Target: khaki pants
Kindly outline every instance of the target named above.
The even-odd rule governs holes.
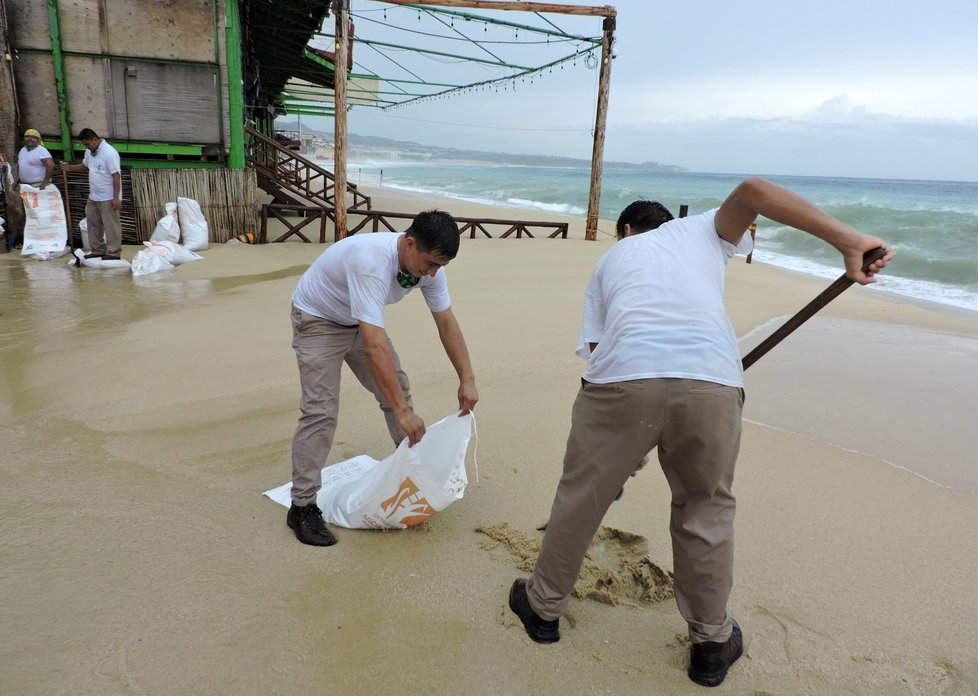
[[[121,256],[121,228],[120,211],[112,208],[112,201],[94,201],[89,199],[86,204],[86,216],[90,249],[93,254]]]
[[[293,306],[291,316],[293,343],[299,370],[301,393],[299,418],[292,445],[292,500],[298,507],[314,503],[322,484],[321,470],[330,451],[337,423],[341,370],[345,361],[362,385],[373,394],[385,416],[389,432],[396,447],[405,437],[390,406],[374,381],[368,366],[358,326],[346,327],[305,313]],[[398,355],[388,337],[388,347],[392,354],[397,375],[409,407],[412,403],[408,378],[401,368]]]
[[[544,620],[553,620],[565,612],[586,551],[613,500],[643,456],[657,446],[659,462],[672,491],[671,518],[675,595],[680,612],[688,623],[691,642],[725,641],[732,631],[732,621],[725,609],[732,585],[735,503],[731,490],[740,441],[743,393],[740,389],[697,380],[658,378],[605,384],[585,383],[575,401],[563,468],[537,565],[527,584],[530,605]]]

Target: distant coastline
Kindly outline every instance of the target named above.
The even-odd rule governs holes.
[[[387,160],[459,164],[482,164],[574,168],[590,168],[590,160],[550,155],[505,153],[444,147],[373,136],[362,136],[351,133],[347,136],[350,159],[368,157],[382,161]],[[277,131],[287,133],[301,140],[303,153],[318,157],[332,157],[332,135],[308,128],[298,131],[298,123],[279,120],[275,123]],[[642,172],[685,172],[690,171],[683,167],[654,162],[633,163],[607,160],[602,164],[605,169]]]

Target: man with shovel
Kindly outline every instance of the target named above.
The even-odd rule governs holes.
[[[890,246],[835,219],[801,197],[769,181],[752,177],[739,184],[718,209],[675,221],[669,211],[655,201],[636,201],[625,208],[617,222],[618,241],[599,261],[586,289],[583,325],[576,354],[588,362],[574,407],[561,477],[535,570],[529,578],[514,581],[508,602],[532,639],[543,644],[559,641],[559,617],[564,614],[586,552],[609,507],[645,455],[654,448],[672,493],[671,516],[675,596],[692,644],[688,677],[699,685],[718,686],[743,651],[741,629],[725,609],[732,586],[735,500],[731,490],[741,434],[743,371],[734,332],[723,305],[724,266],[733,255],[751,251],[751,239],[745,232],[758,215],[803,230],[833,245],[842,255],[849,280],[869,285],[894,254]],[[864,266],[864,254],[881,246],[882,256]]]

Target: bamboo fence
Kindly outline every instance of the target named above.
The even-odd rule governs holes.
[[[136,223],[140,242],[149,239],[159,218],[165,214],[165,202],[176,202],[177,197],[191,198],[197,201],[208,224],[210,243],[222,243],[236,236],[250,232],[257,236],[259,229],[259,207],[255,174],[252,169],[132,169],[130,173]]]
[[[258,235],[260,213],[254,172],[250,170],[212,169],[132,169],[124,167],[121,173],[123,199],[120,214],[123,244],[138,244],[149,239],[158,221],[165,213],[165,202],[176,202],[177,196],[197,200],[208,225],[210,243],[221,243],[246,232]],[[81,239],[78,224],[85,216],[85,208],[89,194],[88,177],[85,172],[64,173],[56,171],[52,181],[60,190],[66,202],[70,222],[69,237],[73,246],[81,247]]]
[[[68,233],[70,245],[81,249],[82,243],[79,222],[85,218],[85,210],[89,195],[88,174],[84,172],[64,173],[57,167],[52,177],[52,183],[59,189],[66,204],[67,215],[70,222]],[[136,227],[130,173],[131,169],[123,168],[121,172],[122,198],[122,207],[120,211],[122,244],[138,244],[141,240]],[[152,227],[146,237],[152,233]]]

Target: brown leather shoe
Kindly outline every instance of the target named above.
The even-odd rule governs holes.
[[[688,675],[691,680],[700,685],[711,687],[721,685],[730,667],[743,653],[743,641],[741,629],[735,620],[730,638],[724,642],[706,642],[692,645]]]

